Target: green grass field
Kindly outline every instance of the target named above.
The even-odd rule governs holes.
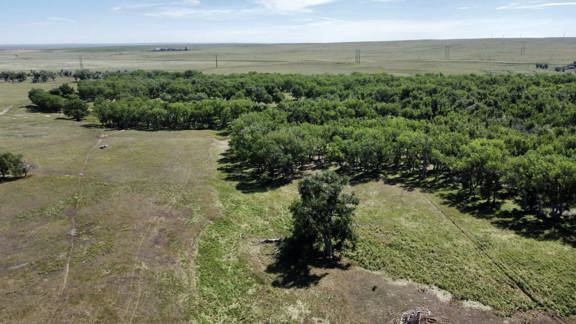
[[[565,65],[576,60],[576,38],[551,38],[547,39],[501,39],[429,41],[410,41],[326,44],[292,44],[258,45],[251,44],[191,45],[190,52],[150,52],[153,48],[166,45],[128,46],[111,46],[98,48],[5,50],[0,52],[0,70],[19,70],[42,69],[55,70],[80,68],[80,59],[85,68],[96,70],[139,69],[158,69],[174,71],[197,70],[209,73],[272,72],[317,74],[322,73],[382,72],[397,74],[442,73],[452,74],[498,72],[536,72],[535,63],[547,63],[553,65]],[[355,49],[360,49],[362,54],[361,64],[354,64]],[[219,59],[219,68],[214,67],[216,54]],[[526,55],[521,55],[522,46],[526,47]],[[446,45],[451,49],[446,57]],[[185,45],[172,45],[177,48]]]
[[[290,232],[289,205],[297,195],[295,183],[271,189],[247,188],[230,177],[224,162],[217,162],[227,146],[225,138],[209,131],[117,131],[98,128],[93,117],[79,124],[56,115],[28,112],[26,94],[33,84],[0,84],[0,112],[11,106],[0,118],[0,149],[20,153],[37,166],[30,178],[0,184],[0,322],[177,322],[230,323],[328,321],[336,323],[369,323],[397,319],[403,311],[417,307],[428,307],[434,314],[451,322],[502,322],[506,316],[510,322],[552,322],[554,314],[573,321],[576,304],[576,249],[563,243],[526,238],[497,226],[491,218],[476,217],[449,206],[441,197],[448,192],[429,193],[402,187],[389,181],[374,181],[349,187],[361,200],[355,221],[360,240],[357,251],[347,251],[342,267],[330,268],[314,266],[300,270],[275,266],[275,246],[259,243],[262,239],[283,237]],[[39,85],[49,89],[65,80]]]
[[[0,322],[152,322],[181,320],[186,309],[182,304],[193,293],[195,266],[193,262],[198,235],[208,220],[218,216],[217,195],[210,185],[220,147],[219,140],[210,132],[164,132],[150,133],[130,131],[123,132],[109,131],[93,127],[90,121],[78,123],[63,119],[59,114],[44,114],[28,112],[21,104],[26,104],[26,93],[31,84],[1,84],[0,98],[20,97],[19,101],[9,102],[15,107],[0,118],[0,149],[24,154],[26,159],[38,166],[32,177],[0,185]],[[175,280],[187,288],[181,292],[165,291],[166,283]],[[106,150],[99,150],[99,145],[110,145]]]

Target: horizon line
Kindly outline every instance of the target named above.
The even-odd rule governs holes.
[[[0,43],[0,50],[15,49],[24,49],[32,47],[47,49],[72,49],[76,46],[83,47],[96,47],[133,46],[181,45],[197,45],[201,46],[212,45],[303,45],[326,44],[348,44],[371,43],[415,42],[430,41],[460,41],[483,40],[533,40],[556,39],[575,39],[576,37],[572,36],[550,36],[548,37],[491,37],[469,38],[429,38],[415,39],[393,40],[363,41],[320,42],[230,42],[139,42],[128,42],[124,43],[120,42],[70,43],[19,43],[13,44],[5,43]]]

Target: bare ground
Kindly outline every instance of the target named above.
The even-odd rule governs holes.
[[[4,115],[10,111],[13,107],[14,106],[9,106],[7,107],[1,111],[0,112],[0,116]]]
[[[311,266],[307,277],[317,278],[317,282],[305,287],[276,288],[296,298],[296,302],[285,309],[289,319],[304,323],[319,323],[326,321],[333,323],[398,323],[403,313],[412,310],[427,310],[438,323],[563,323],[552,317],[539,312],[519,313],[511,317],[502,317],[489,307],[473,301],[458,301],[453,299],[450,293],[437,288],[403,280],[393,280],[382,273],[374,273],[353,265],[344,259],[337,267],[319,267]],[[272,260],[273,250],[258,243],[254,243],[245,247],[249,252],[249,263],[257,276],[265,280],[270,280],[265,271]],[[272,278],[270,285],[274,286],[278,278]]]

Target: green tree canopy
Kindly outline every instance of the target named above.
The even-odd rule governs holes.
[[[76,99],[67,100],[63,107],[63,113],[68,117],[75,119],[76,121],[80,121],[88,115],[88,106],[83,100],[75,98]]]
[[[300,199],[293,203],[291,210],[294,222],[293,237],[298,243],[315,245],[322,244],[325,258],[334,258],[334,249],[338,250],[343,248],[348,243],[354,244],[356,239],[353,229],[352,219],[355,209],[359,202],[356,196],[342,193],[346,180],[334,172],[328,171],[305,178],[299,185]]]
[[[22,159],[22,155],[18,155],[8,152],[0,152],[0,178],[5,178],[9,176],[17,178],[22,177],[27,175],[28,169],[26,165]]]

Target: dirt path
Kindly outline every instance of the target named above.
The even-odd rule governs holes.
[[[13,107],[12,105],[7,107],[4,110],[0,111],[0,116],[4,115],[10,111]]]

